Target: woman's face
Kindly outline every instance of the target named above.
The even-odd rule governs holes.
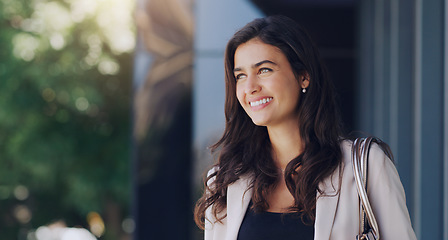
[[[261,126],[274,126],[285,123],[290,123],[297,124],[297,117],[296,108],[302,88],[308,87],[309,81],[301,76],[301,81],[300,86],[293,72],[290,64],[285,55],[276,47],[263,43],[260,39],[255,38],[239,46],[236,51],[234,59],[235,65],[234,70],[234,74],[236,81],[236,94],[239,102],[243,108],[255,124]]]

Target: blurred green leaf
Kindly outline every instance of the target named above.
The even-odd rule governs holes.
[[[33,229],[61,218],[69,224],[86,226],[86,215],[95,210],[105,218],[106,226],[118,224],[108,222],[107,215],[118,214],[123,219],[129,214],[130,188],[129,163],[130,153],[130,112],[131,100],[132,52],[135,35],[132,19],[132,5],[127,1],[108,0],[102,1],[81,0],[77,1],[15,0],[0,0],[0,197],[0,235],[6,239],[18,239],[19,229]],[[18,204],[26,204],[33,214],[29,223],[19,222],[12,211]],[[30,194],[26,200],[18,200],[12,192],[18,185],[27,187]],[[106,205],[111,202],[120,206],[118,213],[107,213]],[[119,239],[109,234],[101,239]]]

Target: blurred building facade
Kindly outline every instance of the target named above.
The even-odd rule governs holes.
[[[163,117],[162,123],[169,122],[169,115],[174,117],[171,135],[162,142],[157,142],[166,132],[158,133],[152,140],[136,145],[135,158],[135,189],[134,214],[137,225],[135,239],[200,239],[192,220],[192,206],[199,195],[203,173],[214,161],[207,148],[220,137],[224,128],[224,72],[223,63],[225,44],[234,32],[256,17],[275,14],[282,14],[291,17],[307,28],[319,47],[340,96],[339,100],[347,131],[360,131],[378,136],[390,144],[395,155],[397,167],[407,194],[407,203],[418,239],[448,239],[448,94],[448,31],[448,2],[444,0],[362,0],[320,0],[282,0],[278,1],[258,0],[196,0],[192,2],[185,0],[166,1],[166,6],[154,4],[155,0],[141,0],[137,12],[143,10],[145,17],[139,17],[140,25],[160,23],[163,14],[177,17],[169,21],[171,25],[164,24],[153,27],[157,31],[170,28],[175,30],[164,37],[179,47],[174,53],[184,56],[183,61],[165,62],[163,66],[176,66],[180,62],[184,63],[182,78],[175,77],[168,81],[180,82],[187,100],[178,101],[170,94],[174,90],[146,90],[146,98],[151,104],[135,109],[135,117],[143,111],[157,119]],[[145,29],[139,28],[140,42],[136,57],[135,83],[136,103],[140,91],[153,73],[154,62],[161,57],[148,46],[158,40],[143,37]],[[154,128],[161,129],[147,120],[139,123],[135,118],[135,125],[142,124],[135,134],[134,139]],[[181,169],[167,178],[164,168],[176,169],[176,165]],[[161,99],[172,99],[171,105],[164,109]],[[166,45],[156,45],[157,52],[166,49]],[[160,151],[160,145],[168,144],[167,152]],[[184,149],[178,154],[167,154],[178,149]],[[166,235],[166,231],[180,233],[176,235]],[[161,165],[159,159],[170,164]],[[184,144],[192,147],[185,150]],[[166,195],[176,191],[177,195]]]
[[[191,185],[189,180],[191,176],[191,98],[193,55],[193,8],[192,1],[186,0],[142,0],[137,2],[136,21],[138,28],[138,41],[135,58],[133,121],[133,181],[134,185],[133,206],[133,216],[136,226],[134,233],[134,239],[188,239],[192,228],[191,193]]]

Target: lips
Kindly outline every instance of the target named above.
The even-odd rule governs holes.
[[[251,107],[255,107],[259,106],[263,104],[269,103],[273,98],[271,97],[267,97],[256,101],[250,101],[249,103]]]

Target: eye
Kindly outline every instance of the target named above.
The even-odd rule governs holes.
[[[241,79],[246,77],[246,75],[244,74],[237,74],[235,77],[235,78],[237,81]]]
[[[259,70],[259,74],[263,74],[273,71],[271,69],[267,68],[262,68]]]

